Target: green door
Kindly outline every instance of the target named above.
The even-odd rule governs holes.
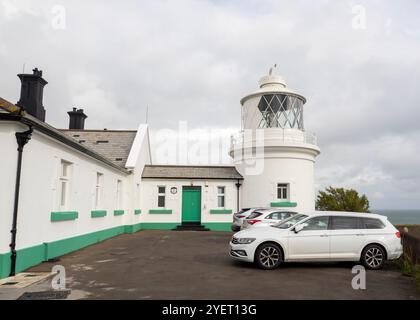
[[[182,222],[201,222],[201,187],[183,187],[182,196]]]

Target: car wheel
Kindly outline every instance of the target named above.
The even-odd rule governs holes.
[[[279,246],[275,244],[271,243],[267,243],[262,245],[257,249],[255,259],[258,266],[263,269],[270,270],[277,268],[283,260],[282,252]]]
[[[385,262],[386,256],[384,249],[381,246],[377,245],[369,245],[363,250],[362,254],[361,261],[363,264],[367,269],[376,270],[382,268]]]

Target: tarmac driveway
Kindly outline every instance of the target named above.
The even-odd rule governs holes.
[[[346,263],[300,264],[286,264],[274,271],[259,270],[252,265],[232,261],[228,254],[228,244],[232,234],[224,232],[141,231],[135,234],[120,236],[62,257],[56,262],[43,263],[29,271],[51,271],[52,266],[58,264],[65,266],[68,280],[67,286],[74,291],[85,293],[81,297],[93,299],[267,299],[420,299],[412,279],[402,275],[392,264],[388,264],[382,271],[367,271],[367,290],[353,290],[351,284],[353,276],[351,272],[353,264]]]

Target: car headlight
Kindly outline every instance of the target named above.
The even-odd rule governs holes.
[[[255,241],[257,239],[255,238],[233,238],[232,243],[237,244],[249,244]]]

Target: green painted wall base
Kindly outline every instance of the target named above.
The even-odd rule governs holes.
[[[173,223],[142,223],[131,225],[119,226],[112,228],[61,240],[45,243],[28,248],[17,250],[17,260],[16,271],[21,272],[44,261],[61,256],[119,235],[137,232],[141,230],[171,230],[176,228],[180,223],[175,222]],[[10,276],[10,253],[4,253],[0,255],[0,279]],[[213,231],[231,231],[231,223],[203,223],[205,227]]]
[[[271,205],[271,207],[297,207],[297,203],[295,202],[272,202]]]

